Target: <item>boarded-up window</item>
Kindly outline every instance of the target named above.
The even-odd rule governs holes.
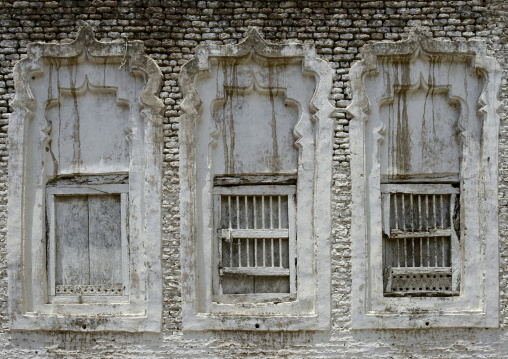
[[[460,226],[458,222],[459,214],[459,188],[450,184],[413,184],[385,184],[381,186],[383,207],[384,285],[386,295],[440,295],[457,295],[459,288],[459,278],[457,274],[460,260],[459,249]]]
[[[49,293],[50,297],[103,296],[122,295],[125,289],[126,281],[124,268],[128,268],[126,248],[127,244],[126,226],[127,196],[127,185],[95,185],[93,186],[59,186],[48,188],[48,227],[49,231],[48,254]]]
[[[296,289],[295,262],[295,186],[289,185],[243,185],[245,186],[215,187],[217,245],[219,282],[218,293],[227,295],[256,294],[260,299],[274,294],[289,293],[295,293]]]

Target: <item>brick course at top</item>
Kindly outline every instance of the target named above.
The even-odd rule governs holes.
[[[424,357],[439,355],[446,357],[504,357],[508,351],[507,329],[508,281],[508,86],[505,74],[500,95],[504,106],[499,110],[501,117],[499,190],[500,194],[500,292],[501,330],[350,331],[351,254],[350,249],[350,186],[348,118],[343,109],[351,102],[347,74],[353,62],[360,59],[360,47],[373,41],[402,39],[418,23],[436,38],[453,40],[479,38],[487,41],[492,55],[508,70],[508,37],[505,26],[508,10],[508,2],[503,0],[441,1],[99,1],[0,1],[0,278],[0,324],[0,357],[53,357],[57,356],[96,357],[164,356],[177,357],[337,357],[341,356]],[[89,23],[94,29],[98,40],[136,39],[144,41],[146,53],[155,60],[163,72],[164,82],[160,95],[166,106],[164,121],[163,241],[163,277],[164,283],[163,334],[159,336],[112,334],[67,334],[59,333],[13,334],[8,332],[7,286],[5,238],[6,216],[6,183],[8,154],[6,140],[10,108],[8,103],[15,95],[11,68],[26,52],[27,43],[37,41],[56,42],[72,40],[83,21]],[[193,56],[194,47],[205,42],[224,44],[236,43],[243,38],[249,26],[257,26],[267,41],[292,41],[315,43],[318,54],[329,61],[334,70],[334,82],[330,98],[338,109],[335,115],[332,264],[332,333],[322,335],[305,334],[225,333],[181,336],[180,294],[178,174],[179,163],[178,124],[181,96],[178,84],[179,68]]]

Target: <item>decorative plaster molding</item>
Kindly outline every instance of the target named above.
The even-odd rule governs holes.
[[[496,111],[499,105],[497,94],[500,84],[500,67],[494,59],[488,56],[485,43],[477,40],[452,42],[435,40],[417,27],[406,41],[368,44],[362,48],[363,60],[355,64],[349,73],[353,99],[347,110],[353,117],[350,124],[352,183],[352,245],[353,254],[352,325],[357,329],[390,328],[467,327],[495,327],[499,326],[498,301],[499,290],[498,275],[498,218],[490,214],[498,209],[497,180],[499,117]],[[383,162],[389,140],[387,123],[394,120],[383,111],[383,106],[390,106],[397,92],[410,94],[412,90],[424,91],[430,96],[444,95],[447,99],[447,106],[432,109],[446,116],[436,119],[436,126],[456,130],[458,172],[443,175],[442,179],[460,185],[461,223],[467,222],[467,231],[463,228],[461,234],[460,257],[458,265],[461,277],[460,295],[445,297],[388,297],[383,294],[382,233],[382,220],[380,184],[383,180],[391,181],[393,174],[397,175],[396,162]],[[436,173],[432,170],[427,173],[414,174],[414,178],[432,178]],[[406,110],[413,114],[418,111],[409,101]],[[407,179],[413,175],[407,172]]]
[[[180,119],[181,145],[180,186],[183,322],[184,330],[216,330],[225,329],[258,330],[326,330],[330,324],[330,262],[331,206],[330,202],[333,123],[330,116],[334,109],[328,99],[332,83],[332,71],[326,62],[317,58],[315,51],[310,45],[266,43],[255,29],[251,28],[243,41],[236,45],[204,45],[197,48],[195,57],[183,66],[180,75],[180,84],[184,97],[181,106],[184,112]],[[246,174],[269,175],[289,174],[297,176],[298,273],[300,273],[296,300],[279,303],[246,303],[241,305],[223,304],[212,291],[216,259],[212,258],[214,240],[212,195],[214,176],[228,175],[237,176]],[[240,148],[230,148],[237,142],[246,147],[249,143],[276,142],[281,138],[280,129],[290,129],[285,135],[292,138],[289,145],[285,142],[279,143],[284,148],[266,149],[269,160],[252,161],[251,168],[246,165],[249,155]],[[245,126],[251,115],[257,127],[246,136],[238,138],[236,126]],[[271,107],[272,130],[267,131],[263,124],[265,109]],[[268,101],[272,101],[252,109],[257,115],[245,111],[253,101]],[[222,105],[229,102],[239,105],[222,111]],[[227,165],[228,161],[237,161],[236,165]],[[235,129],[228,124],[234,123]]]
[[[11,104],[14,109],[9,122],[9,186],[7,246],[8,250],[9,302],[11,317],[11,330],[128,331],[136,332],[141,331],[159,332],[162,318],[162,285],[160,256],[161,238],[162,113],[164,106],[158,95],[162,80],[162,73],[154,61],[144,53],[142,41],[102,43],[96,40],[89,25],[84,25],[73,42],[66,44],[30,43],[27,48],[27,57],[19,61],[14,68],[16,94]],[[130,255],[123,263],[129,283],[123,283],[125,293],[117,299],[88,304],[48,304],[46,239],[46,183],[74,175],[66,181],[81,183],[81,188],[87,187],[87,183],[113,183],[127,177],[130,224],[128,230]],[[62,141],[77,141],[81,138],[89,142],[89,158],[100,158],[93,166],[94,173],[82,166],[79,173],[64,173],[51,167],[51,143],[60,135],[53,130],[52,121],[62,121],[82,121],[97,124],[94,136],[77,131],[70,140],[62,137]],[[100,91],[116,93],[117,100],[128,106],[127,119],[103,118],[115,114],[114,109],[107,109],[107,114],[96,114],[97,108],[78,109],[77,102],[86,94]],[[109,140],[126,141],[128,163],[120,172],[111,170],[101,150]],[[48,119],[46,109],[53,104],[61,111],[59,98],[66,91],[76,102],[71,112]],[[100,128],[101,120],[125,121],[118,133],[104,133]],[[92,98],[100,104],[100,95]],[[111,151],[121,151],[110,145]]]

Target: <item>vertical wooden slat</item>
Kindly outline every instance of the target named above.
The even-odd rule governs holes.
[[[239,262],[238,266],[241,267],[242,267],[241,254],[241,240],[242,239],[238,238],[238,264]]]
[[[282,261],[282,239],[280,238],[278,239],[279,243],[279,267],[283,268]]]
[[[245,229],[247,229],[249,228],[248,221],[248,196],[244,196],[245,202],[244,200],[245,204]]]
[[[281,197],[279,194],[278,199],[278,228],[281,229],[282,227],[282,220],[281,215],[282,211],[281,206]]]
[[[261,212],[262,222],[262,229],[265,229],[265,196],[261,196],[262,204]],[[263,238],[263,267],[267,266],[266,265],[266,240],[267,239]]]
[[[404,266],[406,267],[408,266],[407,261],[408,257],[407,252],[407,238],[404,238]]]
[[[423,267],[423,238],[418,238],[420,247],[420,267]]]
[[[244,196],[245,212],[245,229],[248,229],[248,201],[247,196]],[[250,240],[248,239],[246,239],[246,253],[247,263],[247,267],[250,267],[250,253],[249,244]]]
[[[396,193],[392,195],[392,196],[394,200],[394,209],[395,225],[395,229],[399,229],[399,223],[398,208],[397,195]]]
[[[263,238],[263,244],[262,249],[263,259],[262,264],[263,262],[263,267],[267,266],[266,265],[266,238]]]
[[[256,196],[253,196],[253,225],[254,229],[257,229],[257,219],[256,202]]]
[[[402,216],[401,215],[402,221],[402,228],[405,232],[406,228],[406,221],[405,217],[406,217],[405,205],[405,201],[404,194],[401,194],[402,202],[401,208]]]
[[[429,225],[430,218],[429,217],[429,195],[427,195],[425,196],[425,200],[426,206],[425,204],[426,211],[425,215],[426,221],[426,225],[425,230],[428,230],[430,226]]]
[[[229,227],[227,228],[231,229],[232,227],[232,219],[231,202],[231,196],[228,195],[227,197],[228,199],[228,207],[229,223]]]
[[[430,258],[431,258],[430,253],[430,239],[431,238],[427,237],[427,267],[431,267]]]
[[[240,211],[240,196],[236,196],[236,216],[237,220],[236,227],[238,229],[242,228],[240,226],[240,220],[241,216]]]
[[[421,196],[422,195],[417,195],[418,203],[418,227],[420,231],[423,231],[422,214]]]
[[[253,216],[253,228],[256,229],[257,227],[257,221],[256,216],[257,218],[256,205],[256,196],[253,196],[253,212],[252,210]],[[257,246],[258,242],[258,238],[254,239],[254,266],[257,267],[258,265],[257,258],[258,254],[258,250]]]
[[[257,229],[257,220],[256,201],[256,196],[253,196],[253,228],[256,229]],[[258,241],[257,237],[254,241],[254,266],[257,267],[258,265],[257,259],[258,255]]]
[[[437,228],[437,222],[436,205],[436,195],[432,195],[433,197],[432,203],[433,207],[433,220],[434,228]]]
[[[265,200],[265,196],[261,196],[262,204],[261,218],[262,220],[262,229],[265,229]]]
[[[269,221],[270,229],[273,229],[273,204],[273,196],[269,196]],[[274,257],[275,253],[274,238],[271,238],[271,267],[274,267]]]
[[[382,213],[382,229],[384,234],[388,236],[390,236],[392,222],[395,222],[395,217],[394,219],[391,215],[392,201],[391,202],[392,194],[390,193],[381,193]]]
[[[271,267],[274,267],[274,238],[271,238]]]
[[[122,283],[122,277],[121,238],[121,208],[119,195],[88,196],[89,222],[89,242],[90,264],[90,285],[101,284]]]
[[[443,228],[445,227],[444,218],[444,210],[443,195],[440,195],[440,208],[441,208],[440,212],[440,216],[441,226],[439,227]]]
[[[445,237],[441,237],[441,251],[442,255],[441,262],[441,267],[445,267],[446,266],[445,259]]]
[[[411,192],[410,197],[410,220],[411,230],[414,231],[415,229],[415,225],[414,210],[414,206],[413,195]]]
[[[56,269],[55,282],[56,285],[86,285],[90,284],[90,260],[88,231],[88,201],[87,196],[55,196],[55,254]]]
[[[434,237],[435,256],[434,264],[436,264],[433,266],[438,267],[438,255],[439,251],[438,246],[438,242],[437,237]]]
[[[269,220],[270,229],[273,229],[273,196],[269,196],[270,200],[269,201],[269,216],[270,222]]]
[[[250,255],[249,244],[250,240],[248,237],[246,240],[245,238],[246,244],[246,262],[247,260],[246,266],[249,267],[250,267]]]
[[[401,267],[400,250],[400,239],[398,238],[396,239],[397,247],[397,261],[398,267]]]
[[[231,231],[232,227],[232,214],[231,197],[233,196],[228,195],[228,204],[229,224],[229,228]],[[233,267],[233,240],[232,238],[228,238],[229,243],[230,261],[230,267]]]
[[[254,266],[257,267],[258,265],[257,261],[258,251],[257,247],[258,239],[259,238],[255,238],[254,241]]]
[[[413,238],[411,238],[412,242],[412,259],[411,257],[412,261],[412,267],[415,267],[415,239]]]

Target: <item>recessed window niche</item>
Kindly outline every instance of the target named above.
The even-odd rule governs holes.
[[[182,289],[184,330],[327,330],[330,325],[330,298],[331,172],[333,121],[330,117],[333,109],[328,99],[331,89],[332,71],[325,61],[318,59],[312,46],[297,44],[271,44],[264,41],[256,30],[250,29],[245,39],[237,45],[221,46],[209,45],[198,47],[195,58],[182,67],[180,82],[184,95],[180,125],[181,246],[183,282]]]
[[[154,61],[144,54],[142,43],[136,41],[103,43],[95,40],[91,28],[86,24],[79,31],[76,40],[67,44],[29,44],[26,58],[19,61],[14,70],[16,94],[12,104],[14,110],[9,123],[9,210],[8,227],[9,299],[13,330],[41,330],[159,332],[161,323],[162,291],[160,254],[161,228],[161,132],[163,104],[157,96],[161,83],[161,73]]]
[[[498,135],[499,125],[497,92],[500,84],[500,69],[496,61],[486,55],[485,43],[477,41],[437,41],[417,27],[408,40],[395,43],[386,42],[367,45],[362,50],[363,60],[353,66],[350,73],[353,102],[347,109],[353,117],[350,126],[351,145],[352,219],[352,324],[355,329],[457,327],[498,327],[498,239],[497,198]]]

